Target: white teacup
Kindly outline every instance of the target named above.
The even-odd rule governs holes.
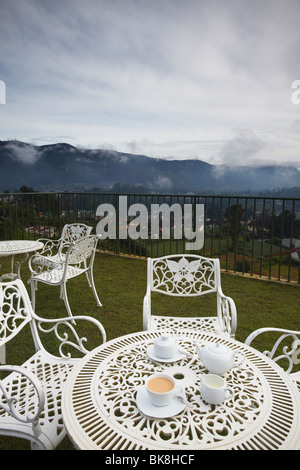
[[[218,375],[212,374],[205,374],[201,376],[200,392],[202,397],[204,401],[210,404],[214,404],[215,405],[220,404],[226,400],[230,399],[233,395],[233,391],[227,387],[226,382],[224,378]]]
[[[170,404],[175,394],[176,383],[173,377],[166,374],[161,373],[157,373],[149,377],[146,382],[146,389],[151,401],[154,406],[166,406]]]

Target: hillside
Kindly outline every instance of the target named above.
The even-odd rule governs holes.
[[[0,141],[0,192],[7,190],[14,191],[25,185],[33,188],[37,191],[67,191],[89,190],[96,187],[105,190],[109,190],[115,187],[124,187],[140,188],[148,192],[175,193],[198,192],[218,193],[272,190],[279,188],[291,188],[300,184],[300,172],[293,167],[276,166],[260,167],[229,167],[215,166],[196,159],[186,160],[167,160],[118,152],[111,150],[93,150],[77,148],[65,143],[59,143],[51,145],[36,146],[16,141]]]

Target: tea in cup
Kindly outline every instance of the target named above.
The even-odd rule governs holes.
[[[204,401],[210,404],[214,404],[215,405],[220,404],[224,401],[232,398],[233,394],[232,390],[227,387],[225,379],[223,377],[213,374],[206,374],[201,376],[200,392],[202,397]]]
[[[145,385],[149,396],[151,401],[154,406],[166,406],[170,404],[175,394],[175,388],[176,384],[174,378],[166,374],[154,374],[148,378]]]

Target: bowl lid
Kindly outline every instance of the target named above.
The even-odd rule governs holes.
[[[155,344],[158,344],[162,346],[167,346],[175,344],[176,340],[171,335],[167,333],[162,333],[161,336],[155,339]]]

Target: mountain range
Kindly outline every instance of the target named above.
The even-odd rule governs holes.
[[[281,188],[292,188],[300,185],[300,172],[296,167],[282,166],[248,167],[244,166],[231,167],[210,164],[197,159],[177,160],[154,158],[143,155],[137,155],[102,149],[95,150],[78,148],[65,143],[37,146],[15,140],[9,141],[0,141],[0,192],[8,191],[13,192],[25,185],[32,188],[36,191],[83,191],[95,188],[107,191],[125,188],[137,192],[156,192],[170,194],[183,194],[192,192],[201,194],[240,193],[251,192]]]

